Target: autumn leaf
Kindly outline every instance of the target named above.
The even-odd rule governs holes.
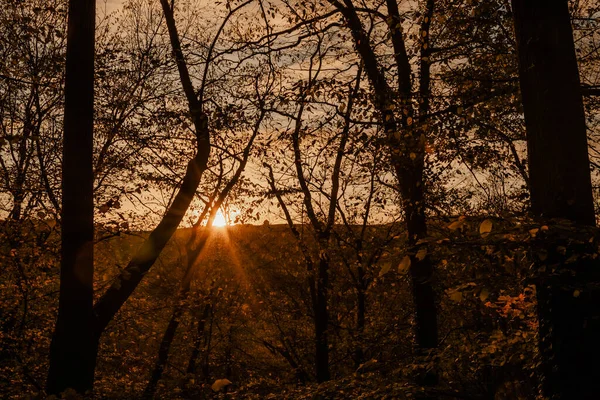
[[[533,237],[535,238],[539,230],[538,228],[535,228],[528,231],[532,238]]]
[[[463,217],[461,217],[457,220],[448,225],[447,228],[453,231],[456,230],[461,229],[464,225],[466,223],[464,215]]]
[[[420,261],[424,260],[427,254],[427,249],[426,247],[422,247],[424,248],[419,249],[415,257],[416,257],[416,259]]]
[[[409,256],[405,256],[400,263],[398,267],[398,271],[399,273],[404,275],[404,274],[408,273],[411,263],[410,257]]]
[[[451,300],[458,303],[462,301],[463,297],[462,292],[457,290],[458,291],[453,291],[449,293],[449,296],[450,300]]]
[[[217,379],[213,384],[211,387],[212,390],[216,392],[218,392],[222,390],[224,388],[232,384],[232,383],[230,380],[226,379]]]
[[[492,231],[493,223],[490,219],[486,219],[480,224],[479,231],[480,235],[485,238]]]
[[[489,297],[490,293],[488,289],[486,288],[482,288],[479,294],[479,297],[481,301],[485,301]]]
[[[380,277],[388,273],[391,268],[391,262],[387,262],[383,264],[381,269],[379,273],[379,275]]]

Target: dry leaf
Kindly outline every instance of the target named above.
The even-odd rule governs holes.
[[[464,220],[459,220],[452,222],[447,228],[453,231],[456,230],[461,229],[464,224]]]
[[[408,273],[411,263],[410,257],[409,256],[405,256],[400,263],[398,267],[398,271],[399,273],[404,275],[404,274]]]
[[[493,223],[490,219],[486,219],[481,223],[479,228],[479,232],[482,237],[485,237],[492,231]]]
[[[226,379],[217,379],[213,384],[211,387],[212,390],[216,392],[218,392],[222,390],[224,388],[232,384],[232,383],[230,380]]]
[[[487,288],[483,288],[480,292],[479,297],[481,301],[486,301],[489,296],[489,290]]]
[[[463,297],[461,291],[454,291],[449,294],[450,299],[455,302],[461,302]]]
[[[379,275],[380,277],[388,273],[391,268],[391,262],[385,262],[382,266],[381,271],[380,269]]]

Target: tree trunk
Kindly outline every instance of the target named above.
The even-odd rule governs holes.
[[[208,319],[211,307],[211,302],[207,301],[204,307],[203,312],[201,318],[198,322],[197,331],[197,335],[188,364],[186,372],[189,374],[196,374],[196,365],[198,358],[200,354],[200,349],[202,342],[202,338],[204,337],[204,333],[207,317]]]
[[[203,155],[197,154],[195,158],[189,162],[182,184],[172,204],[161,221],[144,242],[123,272],[115,282],[98,300],[94,306],[95,324],[96,332],[99,337],[108,324],[138,285],[146,273],[153,265],[179,225],[193,198],[206,166],[208,154]]]
[[[24,199],[24,193],[23,189],[20,188],[14,192],[13,195],[13,206],[10,212],[10,218],[14,221],[20,221],[22,212],[22,207]]]
[[[417,327],[416,331],[418,347],[428,349],[437,347],[438,338],[437,317],[437,312],[432,281],[434,273],[434,267],[427,253],[424,257],[416,257],[411,260],[411,273],[416,312]],[[417,244],[419,240],[427,237],[427,229],[425,212],[424,193],[425,145],[425,132],[418,129],[413,134],[413,140],[417,150],[414,162],[410,165],[402,179],[407,181],[406,195],[409,201],[405,208],[408,215],[407,222],[409,237],[409,242],[415,249],[417,253],[421,251],[426,253],[428,248]],[[430,37],[429,33],[435,7],[435,0],[427,0],[420,31],[426,33],[421,40],[420,71],[419,78],[419,121],[424,124],[430,111],[431,77],[431,66],[430,62],[431,48],[429,41]]]
[[[580,83],[567,0],[512,0],[519,59],[520,83],[526,124],[531,198],[533,215],[546,218],[564,218],[585,225],[595,225],[585,119]]]
[[[570,244],[578,242],[574,236],[583,231],[583,225],[595,226],[595,219],[591,183],[584,109],[582,101],[578,70],[567,0],[513,0],[512,4],[519,57],[520,83],[526,123],[532,211],[535,217],[568,219],[580,226],[562,236],[553,234],[556,228],[552,226],[542,244],[548,260],[539,260],[538,267],[546,265],[559,272],[540,277],[537,286],[538,314],[540,326],[540,348],[544,392],[550,399],[596,399],[600,390],[600,370],[597,366],[600,350],[599,297],[597,263],[590,263],[580,256],[574,263],[561,253],[571,254]],[[588,235],[582,242],[587,243]]]
[[[533,254],[545,254],[537,263],[540,272],[536,283],[537,291],[537,306],[539,325],[539,345],[541,360],[542,386],[547,397],[551,399],[597,399],[600,392],[600,369],[597,364],[600,357],[600,276],[600,267],[597,258],[599,235],[595,228],[550,225],[549,230],[531,243]]]
[[[411,272],[413,296],[415,303],[415,334],[418,347],[424,349],[437,347],[437,312],[435,300],[435,293],[432,286],[433,266],[428,256],[418,260],[416,256],[420,249],[428,250],[426,244],[417,244],[419,240],[427,237],[427,231],[424,207],[424,183],[423,178],[425,147],[425,137],[420,130],[414,128],[413,122],[414,112],[412,102],[410,61],[405,48],[397,0],[386,0],[389,17],[390,35],[392,39],[398,73],[398,93],[402,112],[395,115],[394,110],[396,94],[388,84],[378,61],[369,37],[365,31],[351,0],[344,0],[345,7],[335,1],[329,0],[344,15],[352,34],[357,52],[360,56],[374,93],[374,102],[387,137],[393,165],[399,182],[406,222],[411,256]],[[427,74],[424,82],[428,85],[420,87],[421,98],[427,101],[429,92],[429,79]],[[434,3],[430,0],[427,11],[430,22]],[[429,29],[429,21],[421,29]]]
[[[326,253],[322,250],[321,254],[317,273],[318,273],[315,310],[315,337],[316,341],[315,354],[316,359],[315,362],[317,381],[321,382],[330,380],[329,361],[328,335],[327,332],[329,315],[328,314],[327,303],[328,289],[327,291],[328,279],[329,259]]]
[[[357,319],[356,324],[357,336],[357,340],[354,357],[355,367],[358,368],[364,361],[364,351],[363,349],[364,339],[363,335],[365,326],[366,310],[366,287],[367,287],[364,268],[360,264],[357,269],[357,277],[358,281],[357,294]]]
[[[171,345],[173,341],[182,316],[184,311],[184,306],[178,303],[170,319],[160,344],[157,360],[156,360],[151,377],[143,393],[143,399],[150,399],[154,398],[158,383],[160,380],[165,367],[166,366]]]
[[[435,293],[432,286],[433,268],[430,258],[427,254],[427,244],[416,244],[422,239],[427,238],[427,231],[424,204],[422,170],[423,172],[423,160],[417,165],[404,166],[401,162],[396,163],[396,170],[401,178],[400,186],[404,201],[404,208],[406,215],[407,231],[409,236],[408,243],[411,253],[411,264],[410,271],[413,297],[415,306],[415,334],[418,347],[422,349],[429,349],[437,347],[438,336],[437,321],[437,312],[435,300]],[[420,156],[416,156],[422,158],[423,153],[419,152]]]
[[[214,304],[211,303],[209,310],[209,327],[207,336],[205,336],[204,351],[204,357],[202,361],[202,371],[204,380],[208,382],[210,379],[210,357],[212,337],[214,318]]]
[[[143,399],[152,399],[156,391],[157,385],[161,378],[165,367],[167,363],[171,346],[176,334],[181,319],[185,310],[184,302],[187,300],[191,287],[194,266],[200,253],[205,248],[210,232],[205,230],[194,248],[192,243],[196,242],[196,231],[195,229],[186,247],[187,251],[187,264],[186,269],[175,307],[161,341],[158,354],[151,377],[144,392]],[[206,229],[210,229],[212,222],[212,215],[209,223]],[[202,320],[202,326],[199,325],[199,333],[201,326],[204,331],[204,323]]]
[[[201,103],[196,96],[183,55],[171,8],[166,0],[161,0],[170,39],[182,86],[188,102],[188,107],[194,127],[196,138],[196,155],[188,164],[182,183],[172,203],[157,227],[152,231],[119,277],[94,305],[95,326],[96,336],[100,336],[108,324],[141,281],[146,272],[150,269],[178,227],[194,197],[202,176],[207,167],[210,151],[210,133],[208,127],[208,117],[203,111]]]
[[[81,393],[92,390],[96,360],[96,341],[92,316],[93,298],[93,239],[94,235],[93,214],[93,128],[95,17],[95,0],[70,0],[69,5],[67,50],[66,58],[64,134],[62,178],[62,197],[61,238],[62,242],[59,305],[58,317],[50,349],[50,364],[46,390],[50,394],[59,394],[69,387]]]

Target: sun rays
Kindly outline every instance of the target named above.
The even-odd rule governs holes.
[[[224,227],[228,225],[229,225],[227,220],[220,209],[219,209],[215,215],[215,217],[212,226],[217,227]]]

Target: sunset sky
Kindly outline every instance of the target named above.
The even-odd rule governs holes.
[[[105,6],[106,8],[106,12],[109,13],[117,9],[123,2],[123,0],[99,0],[98,2],[97,0],[97,5],[98,13],[103,12],[100,10],[103,10]]]

